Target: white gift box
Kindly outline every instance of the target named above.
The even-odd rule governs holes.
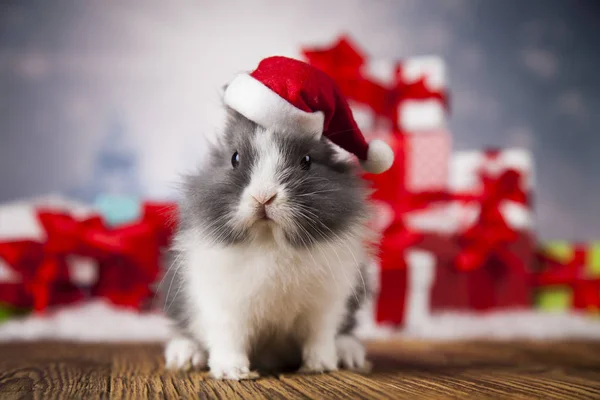
[[[441,58],[434,56],[413,57],[402,61],[378,60],[369,61],[362,67],[362,73],[365,78],[384,87],[392,88],[401,83],[413,84],[423,79],[426,88],[433,92],[441,92],[447,90],[447,80],[445,63]],[[399,128],[404,131],[409,132],[427,131],[447,127],[447,114],[446,107],[440,99],[436,98],[429,99],[404,99],[397,105],[398,121],[399,127],[385,126],[383,128]],[[373,112],[367,105],[359,104],[351,101],[350,103],[355,119],[362,130],[368,131],[381,125],[382,121],[377,121]]]
[[[513,169],[520,173],[522,188],[526,193],[532,190],[534,183],[534,171],[532,154],[527,150],[517,148],[502,149],[495,153],[483,151],[465,151],[454,153],[451,157],[449,168],[449,177],[447,189],[452,194],[470,194],[477,195],[482,193],[483,185],[480,176],[480,171],[494,178],[509,169]],[[405,218],[405,222],[409,228],[421,231],[431,231],[450,234],[464,231],[470,227],[478,220],[482,206],[476,201],[467,203],[454,200],[446,203],[434,205],[426,209],[409,213]],[[519,203],[506,199],[499,206],[501,212],[508,225],[517,230],[530,230],[534,228],[534,220],[531,205]]]

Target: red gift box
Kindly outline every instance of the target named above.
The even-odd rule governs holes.
[[[93,259],[98,264],[98,279],[90,289],[92,296],[105,298],[118,305],[140,308],[153,293],[150,287],[157,279],[161,270],[161,249],[168,244],[174,229],[175,204],[146,203],[142,218],[134,223],[114,228],[107,227],[99,216],[94,215],[78,218],[63,210],[41,209],[33,210],[45,234],[44,240],[13,240],[0,242],[0,256],[18,279],[14,282],[4,282],[0,301],[23,307],[32,307],[37,311],[42,311],[51,306],[80,300],[84,297],[82,291],[71,278],[68,260],[72,256],[79,256]]]
[[[386,172],[378,175],[364,174],[365,178],[371,182],[374,189],[373,200],[386,204],[393,214],[393,221],[384,232],[380,250],[380,274],[378,310],[378,319],[394,322],[401,320],[397,310],[403,309],[406,282],[405,251],[419,240],[420,235],[417,231],[405,229],[405,217],[413,212],[426,213],[430,206],[446,197],[444,191],[448,178],[448,164],[451,147],[451,138],[445,127],[445,116],[448,106],[443,62],[436,58],[418,58],[400,61],[370,61],[359,48],[346,37],[342,37],[332,47],[305,49],[303,53],[308,62],[321,69],[333,78],[347,97],[365,135],[385,140],[395,153],[395,164]],[[360,118],[368,114],[366,120]]]
[[[430,251],[436,258],[435,276],[431,289],[429,311],[457,310],[486,311],[484,310],[531,307],[531,269],[534,259],[535,240],[530,229],[529,202],[531,166],[528,153],[520,151],[507,150],[505,154],[496,151],[461,153],[452,161],[459,161],[451,170],[455,174],[460,171],[462,182],[454,183],[455,192],[448,194],[457,207],[452,209],[456,216],[454,231],[447,235],[428,234],[416,247]]]
[[[381,311],[378,315],[378,321],[402,323],[413,296],[422,294],[413,291],[425,289],[413,287],[406,282],[412,268],[425,268],[424,266],[407,264],[405,258],[407,250],[418,249],[428,251],[435,257],[435,265],[426,312],[447,310],[480,311],[498,309],[531,307],[531,269],[534,253],[534,237],[526,225],[531,221],[526,211],[529,207],[529,190],[525,187],[521,172],[503,165],[491,172],[479,165],[477,169],[476,189],[446,194],[448,198],[459,206],[453,210],[457,215],[453,232],[449,234],[410,231],[400,220],[394,229],[389,229],[383,242]],[[464,210],[461,206],[467,206],[466,213],[477,212],[461,221],[460,215]],[[403,245],[386,247],[386,240],[394,243],[393,237],[405,239],[395,241]],[[408,196],[413,200],[421,195]],[[444,196],[440,194],[439,199],[444,202]],[[507,201],[512,206],[506,207]]]
[[[477,267],[466,271],[457,267],[457,259],[464,250],[458,238],[449,236],[439,236],[434,243],[422,243],[420,247],[431,250],[436,257],[436,273],[431,292],[431,303],[430,307],[432,311],[461,310],[482,311],[496,309],[517,308],[528,307],[531,303],[531,295],[530,273],[522,261],[513,266],[507,265],[506,261],[494,254],[489,254],[488,258]],[[518,237],[514,242],[503,244],[502,251],[506,251],[519,260],[527,260],[533,250],[533,241],[531,235],[524,233],[518,233]]]

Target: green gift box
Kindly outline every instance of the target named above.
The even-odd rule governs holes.
[[[0,303],[0,324],[1,324],[15,317],[23,316],[29,312],[29,310],[14,307],[10,305],[6,304]]]
[[[572,243],[564,241],[546,242],[539,249],[543,262],[542,269],[551,273],[553,268],[569,268],[581,283],[575,283],[580,288],[588,282],[600,279],[600,242],[592,242],[582,245]],[[535,294],[535,303],[537,308],[546,311],[567,311],[575,308],[574,300],[573,285],[569,284],[557,284],[538,287]],[[598,304],[592,304],[584,308],[588,311],[598,312]],[[596,292],[597,298],[600,298],[600,294]]]

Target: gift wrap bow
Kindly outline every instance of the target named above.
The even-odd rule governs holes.
[[[517,240],[519,235],[506,221],[501,208],[504,201],[511,201],[524,205],[528,205],[528,195],[522,188],[522,174],[514,169],[507,169],[495,176],[483,171],[479,172],[482,189],[479,194],[467,193],[453,195],[455,199],[466,204],[473,202],[480,205],[480,214],[474,225],[459,236],[463,249],[457,257],[456,266],[459,270],[470,271],[482,267],[491,256],[496,256],[506,265],[516,271],[526,272],[525,263],[508,249],[507,245]]]
[[[397,64],[395,72],[396,79],[388,85],[380,84],[374,81],[364,72],[367,65],[367,59],[355,44],[351,42],[349,38],[344,36],[332,47],[327,49],[309,49],[302,51],[308,62],[328,74],[336,83],[347,98],[361,104],[368,106],[376,115],[392,122],[394,127],[398,127],[398,105],[404,100],[416,100],[439,99],[449,109],[448,92],[444,90],[430,90],[426,84],[425,75],[414,82],[407,83],[401,79],[401,63]]]
[[[572,288],[573,298],[573,307],[580,309],[593,308],[600,309],[600,278],[588,276],[586,266],[586,258],[587,250],[584,245],[577,245],[574,249],[573,255],[571,259],[565,262],[560,262],[555,258],[542,253],[538,254],[538,259],[549,268],[536,275],[535,283],[539,286],[568,286]]]
[[[0,256],[12,270],[21,275],[21,281],[17,284],[3,285],[1,298],[3,302],[20,307],[29,306],[28,301],[23,298],[27,293],[32,299],[34,309],[38,311],[43,310],[51,300],[54,282],[59,281],[59,276],[66,278],[67,265],[63,260],[48,256],[44,244],[30,240],[20,240],[14,241],[0,242]],[[75,297],[81,297],[79,292]],[[22,286],[18,289],[16,285]],[[63,287],[64,291],[68,287]]]
[[[168,208],[153,204],[145,206],[143,217],[137,222],[115,228],[107,228],[99,216],[77,219],[66,213],[40,209],[36,214],[47,236],[44,243],[29,240],[0,243],[0,255],[16,272],[20,273],[26,290],[32,296],[34,309],[39,312],[52,304],[54,285],[58,282],[68,282],[69,276],[67,258],[74,255],[93,258],[99,264],[99,279],[92,291],[94,296],[104,297],[116,304],[139,308],[143,300],[150,292],[149,285],[154,282],[160,270],[161,247],[167,244],[173,232],[168,213],[162,212]]]

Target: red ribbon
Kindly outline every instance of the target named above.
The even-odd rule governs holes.
[[[482,267],[490,257],[494,256],[498,258],[506,265],[516,271],[526,272],[526,266],[520,258],[509,251],[508,245],[518,239],[519,235],[506,221],[501,210],[501,206],[504,201],[508,200],[523,204],[529,203],[527,193],[523,190],[521,180],[521,173],[511,168],[494,177],[484,172],[479,173],[483,187],[481,193],[465,193],[453,195],[456,200],[466,203],[474,202],[481,207],[479,218],[474,225],[461,235],[459,239],[462,245],[463,249],[456,259],[457,268],[464,271],[469,271]]]
[[[37,311],[43,310],[50,302],[59,303],[70,302],[66,299],[76,300],[82,297],[75,287],[60,279],[66,276],[67,267],[64,259],[47,256],[44,244],[28,240],[21,241],[0,242],[0,257],[4,259],[7,265],[12,268],[15,273],[20,275],[21,281],[18,285],[18,290],[14,283],[4,283],[0,300],[16,306],[32,306]],[[61,297],[56,289],[59,284],[64,291]],[[70,296],[63,296],[68,292]]]
[[[413,195],[405,198],[410,200],[397,202],[391,205],[394,212],[394,220],[384,233],[380,246],[380,280],[381,284],[377,307],[377,321],[382,322],[400,323],[403,319],[406,288],[406,250],[413,247],[419,247],[428,235],[411,230],[404,224],[403,217],[406,212],[425,207],[435,201],[442,200],[446,197],[445,193],[430,192]]]
[[[556,259],[548,255],[541,253],[538,254],[538,259],[545,269],[536,275],[534,283],[538,286],[568,286],[572,288],[573,298],[573,307],[577,309],[584,309],[592,307],[600,308],[600,278],[592,278],[586,274],[586,260],[587,250],[585,245],[576,245],[574,249],[574,253],[572,258],[566,262],[562,263]]]
[[[414,82],[407,83],[402,80],[402,69],[401,62],[396,66],[395,79],[389,86],[385,86],[371,80],[363,73],[367,62],[366,58],[361,50],[346,36],[342,36],[331,48],[316,48],[303,50],[303,54],[307,61],[331,76],[347,98],[358,103],[369,106],[376,116],[391,121],[394,127],[398,127],[398,105],[403,101],[410,99],[414,100],[437,99],[449,108],[448,93],[444,90],[435,91],[427,88],[424,77]]]
[[[424,238],[423,234],[411,230],[404,226],[403,224],[396,222],[387,229],[381,243],[380,252],[381,250],[381,267],[383,270],[388,269],[402,269],[406,267],[404,254],[407,249],[419,243]]]
[[[79,220],[68,214],[49,210],[38,210],[38,219],[46,232],[47,240],[43,243],[31,241],[17,241],[0,243],[0,255],[22,278],[24,290],[31,296],[34,310],[39,311],[59,302],[58,298],[75,287],[69,283],[67,257],[73,255],[91,257],[99,263],[99,280],[92,289],[92,295],[106,298],[116,304],[140,308],[143,302],[151,293],[149,286],[156,280],[160,270],[161,248],[167,245],[173,233],[175,223],[174,218],[175,204],[147,203],[144,207],[144,212],[141,221],[111,229],[97,216]],[[20,301],[15,293],[8,301]],[[69,296],[74,301],[83,296]]]
[[[516,271],[525,271],[525,266],[522,260],[509,251],[507,245],[517,240],[519,235],[506,221],[501,210],[501,206],[505,200],[525,205],[529,204],[528,194],[523,190],[522,173],[515,169],[506,169],[495,176],[485,170],[485,163],[478,173],[482,187],[480,193],[459,193],[454,195],[454,199],[467,204],[474,202],[480,206],[480,215],[475,224],[462,235],[460,239],[465,248],[457,258],[456,265],[460,270],[468,271],[482,267],[491,256],[496,256],[506,265]],[[495,161],[500,154],[498,150],[493,149],[485,152],[486,162]]]

